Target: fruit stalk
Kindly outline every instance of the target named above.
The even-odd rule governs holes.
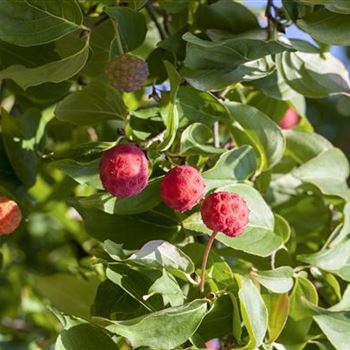
[[[218,232],[214,232],[213,230],[213,232],[209,239],[206,247],[204,253],[202,261],[201,274],[199,288],[201,293],[205,292],[204,291],[205,279],[205,275],[207,263],[210,251],[213,243],[215,239]]]

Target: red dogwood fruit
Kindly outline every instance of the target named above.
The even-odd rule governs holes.
[[[170,207],[180,212],[184,212],[193,208],[203,198],[205,185],[201,173],[196,169],[191,166],[185,165],[177,166],[169,171],[165,176],[160,187],[161,196],[164,202]]]
[[[146,186],[148,182],[148,161],[143,151],[134,144],[120,144],[106,151],[103,155],[100,162],[99,170],[101,182],[106,190],[117,197],[130,197],[139,194]]]
[[[299,115],[292,109],[290,107],[286,112],[282,118],[279,122],[279,126],[283,129],[291,129],[293,128],[299,123],[300,119]]]
[[[0,197],[0,234],[11,234],[17,229],[20,224],[22,217],[21,210],[16,202],[6,197]]]
[[[240,235],[245,229],[249,220],[249,209],[246,202],[243,197],[236,193],[224,192],[215,192],[206,197],[201,208],[201,213],[202,219],[206,226],[216,232],[221,232],[228,236],[233,237]]]

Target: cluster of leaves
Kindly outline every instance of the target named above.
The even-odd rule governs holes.
[[[346,68],[326,50],[330,44],[349,45],[350,3],[346,0],[285,0],[281,9],[268,0],[266,29],[260,26],[256,15],[243,4],[229,0],[139,0],[120,1],[104,0],[1,0],[0,5],[0,76],[1,81],[0,192],[19,203],[26,219],[16,236],[1,238],[0,348],[47,349],[53,342],[56,350],[151,348],[155,349],[204,348],[208,339],[219,338],[223,349],[346,349],[350,341],[350,190],[347,184],[349,164],[343,153],[320,135],[316,134],[307,119],[305,97],[318,98],[350,93],[350,85]],[[202,171],[208,192],[218,189],[240,193],[251,208],[249,224],[243,235],[233,239],[220,234],[209,259],[205,296],[200,295],[198,287],[201,260],[209,232],[203,224],[197,208],[186,214],[179,214],[167,208],[159,198],[159,185],[164,174],[175,164],[191,164]],[[124,140],[139,144],[147,153],[151,165],[149,186],[137,197],[118,199],[103,191],[98,173],[101,152]],[[119,38],[125,52],[131,52],[146,59],[150,73],[145,90],[122,94],[110,85],[105,73],[107,62],[117,54]],[[315,39],[317,46],[302,40],[287,40],[281,32],[293,22]],[[277,124],[289,107],[302,117],[295,130],[282,131]]]

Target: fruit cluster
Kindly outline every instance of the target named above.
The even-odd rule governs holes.
[[[104,152],[102,156],[99,169],[101,182],[105,189],[112,194],[118,197],[129,197],[137,195],[147,186],[148,180],[148,161],[143,151],[135,145],[131,144],[120,144]],[[206,197],[201,207],[201,213],[203,221],[207,227],[211,229],[215,232],[221,232],[230,237],[234,237],[244,232],[249,220],[249,210],[246,202],[238,193],[220,192],[215,192]],[[180,212],[188,211],[198,204],[203,199],[205,192],[205,185],[204,180],[200,172],[191,166],[187,165],[182,165],[172,168],[164,177],[160,186],[160,194],[163,201],[167,206]]]

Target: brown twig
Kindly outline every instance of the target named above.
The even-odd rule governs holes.
[[[152,20],[156,26],[160,36],[161,40],[162,40],[166,39],[167,35],[167,34],[164,29],[159,23],[157,19],[157,15],[156,14],[153,6],[151,2],[148,2],[146,6],[146,8],[147,12]]]

